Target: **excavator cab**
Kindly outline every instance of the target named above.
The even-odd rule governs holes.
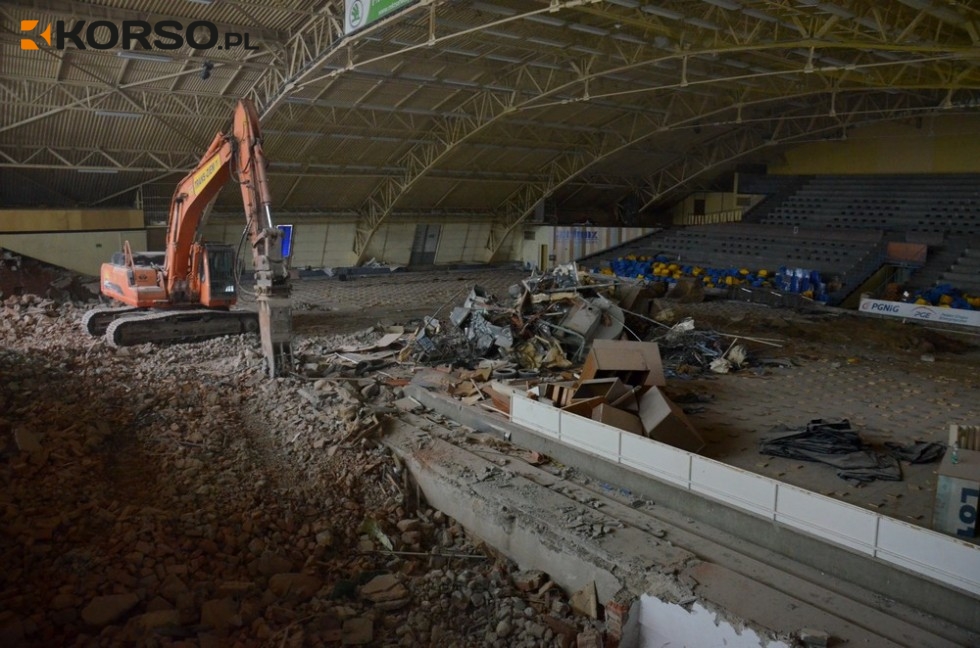
[[[201,284],[200,300],[202,305],[211,308],[228,308],[235,304],[237,297],[236,256],[234,248],[230,245],[214,243],[205,243],[199,269]]]

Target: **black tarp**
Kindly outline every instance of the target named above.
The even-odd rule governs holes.
[[[868,482],[878,479],[894,481],[900,481],[903,477],[897,457],[877,452],[864,445],[857,431],[852,428],[848,420],[831,421],[818,419],[808,422],[804,428],[785,428],[761,440],[760,453],[768,455],[823,463],[837,468],[837,475],[845,480]]]

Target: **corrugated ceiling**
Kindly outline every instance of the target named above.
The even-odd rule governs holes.
[[[369,227],[404,210],[511,212],[510,220],[526,217],[536,198],[603,210],[639,190],[654,207],[724,174],[739,162],[739,146],[752,161],[760,159],[759,141],[769,141],[768,155],[813,133],[830,133],[869,121],[977,109],[980,10],[971,3],[940,4],[917,0],[806,2],[668,0],[655,3],[626,0],[592,2],[537,0],[440,1],[415,6],[349,37],[340,32],[344,7],[340,0],[200,3],[183,0],[80,0],[71,2],[15,0],[0,6],[0,182],[30,179],[2,195],[4,202],[71,202],[83,205],[133,204],[144,181],[176,182],[222,128],[227,127],[235,101],[246,96],[259,106],[280,211],[368,214],[367,203],[374,205]],[[42,21],[210,20],[222,31],[248,32],[254,49],[148,51],[20,49],[20,20]],[[238,197],[225,191],[218,208],[233,211]],[[690,156],[701,156],[697,174],[688,172]],[[726,146],[726,155],[712,155],[712,145]]]

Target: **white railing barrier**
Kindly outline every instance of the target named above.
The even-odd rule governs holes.
[[[627,432],[516,394],[511,401],[511,418],[513,422],[569,445],[631,468],[649,476],[726,503],[734,507],[794,528],[833,543],[957,587],[980,596],[980,547],[934,531],[896,520],[862,508]]]

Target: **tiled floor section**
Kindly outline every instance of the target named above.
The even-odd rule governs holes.
[[[792,359],[792,367],[703,376],[690,380],[670,379],[668,388],[673,394],[693,391],[714,397],[691,417],[708,442],[704,455],[913,523],[930,526],[938,464],[903,465],[903,482],[875,482],[858,488],[838,478],[830,466],[759,455],[758,439],[779,423],[798,427],[815,418],[849,418],[867,442],[946,441],[949,423],[980,424],[980,350],[965,347],[957,340],[897,321],[871,320],[855,315],[809,317],[750,304],[715,302],[675,308],[678,316],[692,315],[699,328],[782,340],[783,348],[749,345],[753,353]],[[507,288],[525,276],[514,269],[393,274],[358,278],[344,282],[333,279],[306,279],[298,281],[294,293],[294,321],[298,335],[328,335],[361,329],[378,321],[401,322],[438,312],[444,319],[476,283],[506,300]],[[935,362],[921,361],[923,351],[930,352]]]

